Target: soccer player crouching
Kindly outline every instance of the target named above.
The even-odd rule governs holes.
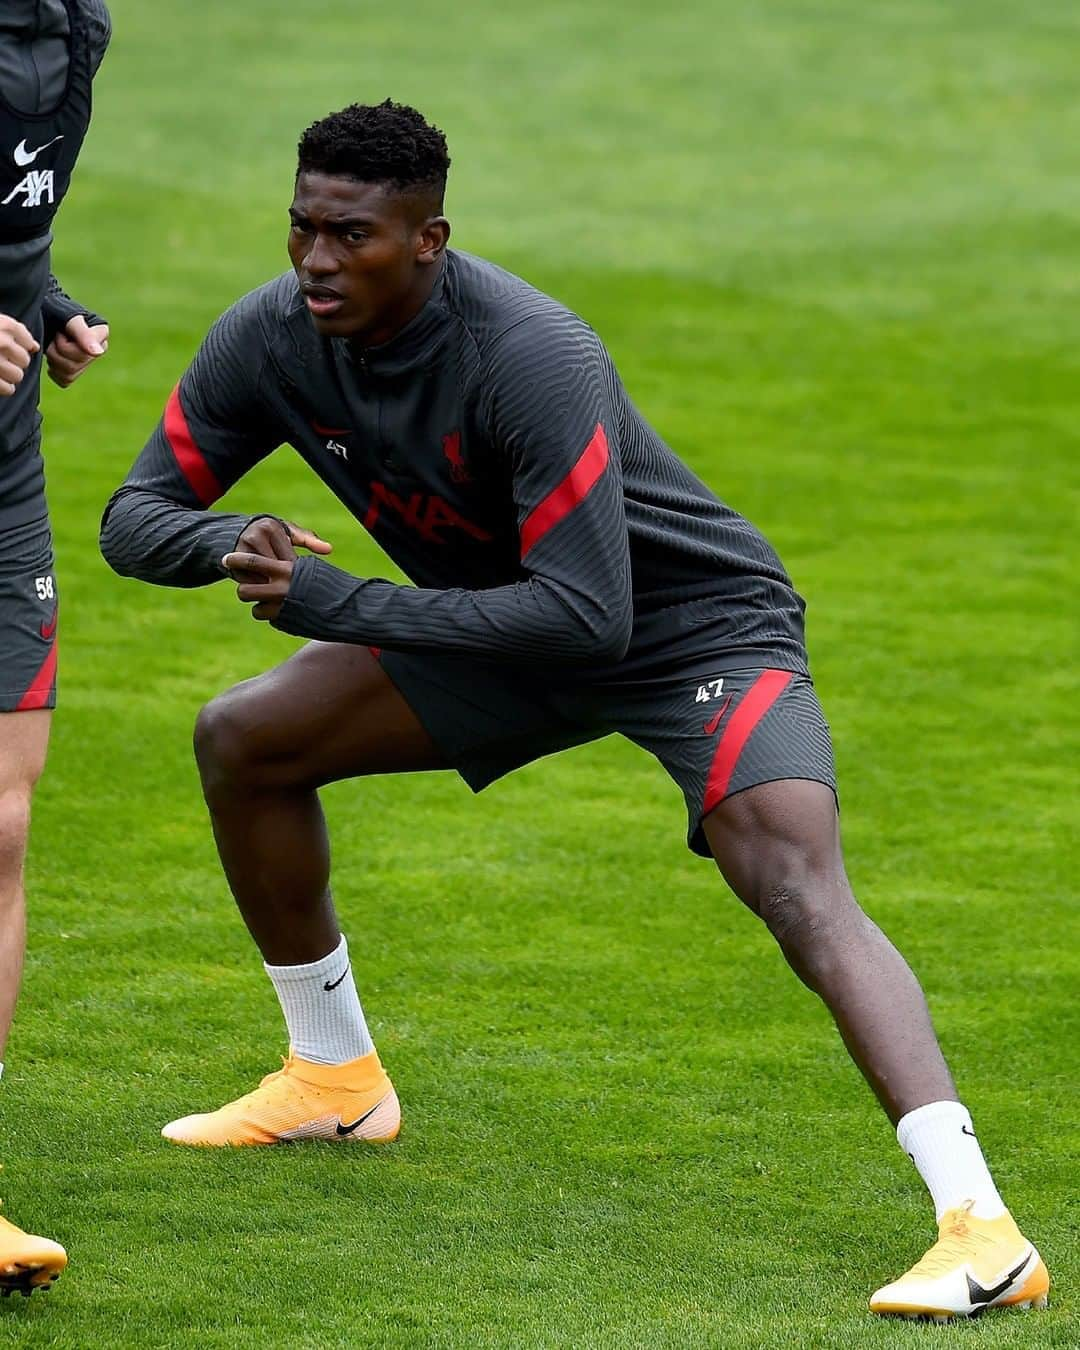
[[[390,103],[345,108],[303,134],[289,220],[292,270],[237,302],[211,330],[103,520],[102,549],[116,571],[163,585],[200,586],[230,575],[256,618],[314,641],[278,667],[213,699],[196,723],[196,754],[223,868],[281,1002],[292,1049],[284,1068],[237,1102],[168,1124],[164,1137],[188,1145],[265,1144],[307,1138],[382,1141],[398,1134],[400,1106],[370,1038],[329,889],[328,842],[317,789],[338,779],[392,772],[455,768],[476,791],[530,760],[617,731],[658,757],[686,797],[689,848],[714,860],[733,891],[769,926],[796,974],[820,995],[932,1193],[940,1240],[912,1271],[871,1298],[875,1312],[945,1317],[1046,1300],[1047,1271],[1002,1204],[936,1041],[921,989],[901,956],[858,906],[843,870],[830,736],[808,672],[801,599],[768,541],[689,471],[634,408],[600,339],[576,315],[493,264],[447,247],[445,138],[413,109]],[[273,515],[242,517],[207,510],[248,468],[289,442],[416,584],[352,577],[327,563],[328,543]]]

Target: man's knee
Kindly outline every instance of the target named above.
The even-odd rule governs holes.
[[[265,720],[260,719],[258,694],[249,683],[237,686],[218,696],[200,710],[195,724],[193,740],[195,756],[207,796],[224,787],[234,788],[240,784],[253,785],[267,756],[265,742]]]
[[[844,958],[846,948],[865,919],[843,878],[796,864],[789,864],[761,882],[754,907],[780,946],[789,963],[806,983],[817,989]]]
[[[775,878],[760,885],[755,909],[782,947],[809,948],[816,944],[829,925],[829,907],[818,894],[812,877],[807,872],[785,871]]]
[[[0,791],[0,880],[21,869],[26,850],[30,819],[32,783],[23,783]]]
[[[20,870],[25,853],[30,821],[32,793],[44,767],[48,742],[51,714],[45,710],[0,715],[0,842],[0,877],[10,876],[13,870]]]

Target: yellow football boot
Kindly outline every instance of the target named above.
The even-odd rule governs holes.
[[[939,1223],[939,1240],[914,1267],[896,1281],[878,1290],[869,1301],[871,1312],[944,1322],[956,1317],[973,1317],[992,1307],[1039,1308],[1047,1306],[1049,1282],[1047,1270],[1036,1249],[1023,1237],[1008,1211],[993,1220],[973,1216],[971,1202],[945,1213]]]
[[[313,1063],[292,1055],[283,1061],[283,1068],[265,1077],[258,1088],[211,1113],[191,1115],[167,1124],[161,1132],[166,1140],[191,1146],[250,1146],[309,1139],[320,1139],[341,1142],[388,1142],[397,1137],[400,1127],[400,1105],[392,1084],[375,1051],[345,1064],[330,1066]]]
[[[6,1297],[15,1291],[27,1295],[37,1288],[47,1291],[66,1267],[68,1259],[64,1248],[54,1241],[27,1233],[0,1216],[0,1295]]]

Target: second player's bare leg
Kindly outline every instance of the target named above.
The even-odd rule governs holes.
[[[24,886],[24,863],[29,829],[32,792],[45,764],[52,712],[41,710],[0,714],[0,1061],[3,1056],[21,981],[25,947],[26,925]]]
[[[45,763],[52,712],[45,709],[0,714],[0,1059],[2,1061],[21,982],[26,936],[26,915],[24,889],[24,863],[29,830],[32,792]],[[68,1262],[65,1251],[58,1243],[22,1230],[0,1215],[0,1289],[5,1295],[17,1290],[26,1295],[35,1287],[49,1288]]]
[[[786,780],[745,790],[720,803],[703,823],[716,862],[735,893],[766,922],[795,973],[828,1005],[848,1049],[894,1124],[908,1112],[929,1102],[956,1101],[957,1093],[937,1042],[921,987],[902,956],[857,904],[844,870],[834,795],[828,786],[804,780]]]
[[[328,886],[330,858],[328,838],[317,789],[325,783],[362,775],[446,767],[439,753],[399,692],[366,647],[312,643],[281,665],[224,693],[202,709],[195,729],[195,750],[222,864],[241,913],[266,962],[279,966],[318,961],[334,948],[341,936]]]

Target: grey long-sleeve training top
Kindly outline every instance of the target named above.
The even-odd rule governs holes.
[[[218,320],[168,401],[164,416],[104,513],[101,541],[104,555],[117,572],[164,585],[197,586],[223,578],[220,562],[250,518],[206,509],[252,466],[284,442],[291,444],[416,585],[352,577],[317,556],[300,558],[276,626],[295,635],[416,652],[453,652],[506,662],[575,667],[574,678],[646,675],[648,669],[709,658],[719,668],[760,662],[804,671],[803,605],[774,550],[752,525],[714,495],[670,450],[632,404],[601,341],[581,319],[520,279],[481,259],[450,249],[429,301],[390,343],[366,350],[317,334],[291,271],[242,298]]]

